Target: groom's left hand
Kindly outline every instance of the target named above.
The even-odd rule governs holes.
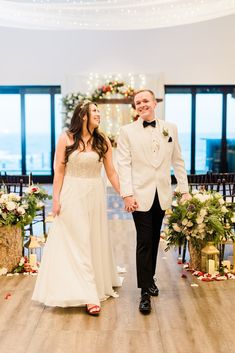
[[[132,196],[126,196],[128,197],[124,197],[125,210],[128,212],[132,212],[136,211],[137,207],[138,209],[138,204],[134,197]]]

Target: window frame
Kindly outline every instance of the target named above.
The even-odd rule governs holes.
[[[20,111],[21,121],[21,157],[22,155],[21,164],[21,174],[26,174],[26,138],[27,140],[26,131],[26,123],[25,100],[25,94],[50,94],[50,106],[51,110],[50,119],[50,128],[51,132],[50,137],[50,162],[50,171],[51,171],[50,175],[39,175],[33,174],[33,178],[34,182],[51,183],[53,179],[54,172],[53,171],[53,167],[55,148],[55,94],[61,94],[61,86],[57,85],[27,85],[23,86],[0,86],[0,95],[9,94],[19,94],[21,103]]]
[[[192,96],[191,119],[191,164],[190,173],[195,175],[196,171],[195,169],[196,157],[196,102],[196,96],[198,93],[203,94],[222,94],[222,114],[221,118],[222,120],[221,139],[221,143],[220,147],[221,149],[220,168],[220,172],[226,173],[228,171],[227,152],[227,95],[231,94],[235,97],[235,85],[165,85],[165,94],[177,94],[190,93]]]

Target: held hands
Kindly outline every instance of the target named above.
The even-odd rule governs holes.
[[[60,201],[54,201],[53,199],[53,205],[52,209],[53,217],[56,217],[54,216],[59,215],[61,207],[60,203],[58,202]]]
[[[133,196],[126,196],[128,197],[124,197],[125,211],[129,212],[133,212],[136,211],[136,210],[139,206],[137,202]]]

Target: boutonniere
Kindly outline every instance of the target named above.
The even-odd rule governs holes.
[[[162,132],[163,136],[168,137],[169,136],[169,132],[167,128],[163,128]]]

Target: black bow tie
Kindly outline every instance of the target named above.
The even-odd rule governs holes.
[[[156,127],[156,120],[154,120],[150,122],[148,122],[144,120],[143,122],[143,126],[144,128],[148,126]]]

